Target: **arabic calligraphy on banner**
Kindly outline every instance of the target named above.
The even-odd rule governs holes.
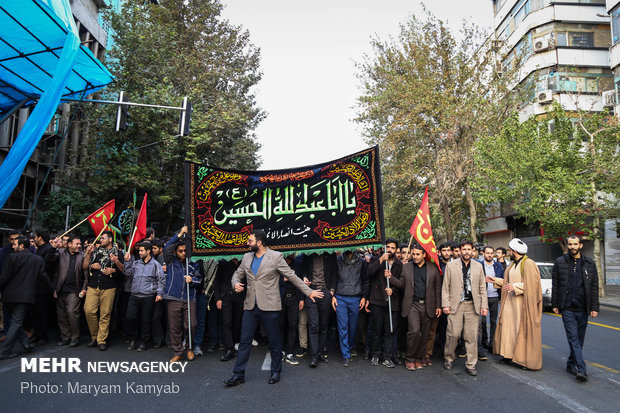
[[[266,230],[269,248],[284,251],[360,246],[381,243],[383,238],[383,217],[377,146],[332,162],[291,170],[260,171],[252,172],[223,170],[187,162],[185,168],[187,217],[192,229],[193,253],[197,255],[223,255],[247,252],[247,240],[251,231],[255,229]]]

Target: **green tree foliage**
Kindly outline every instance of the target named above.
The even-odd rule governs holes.
[[[69,223],[69,229],[77,224],[83,219],[102,205],[97,205],[97,201],[90,197],[88,188],[82,185],[78,185],[69,182],[51,192],[45,201],[46,209],[38,213],[39,226],[48,230],[53,234],[58,234],[64,232],[66,215],[66,206],[71,205],[71,215]],[[77,227],[72,233],[82,236],[92,236],[92,231],[91,226],[86,223]]]
[[[419,206],[425,185],[429,185],[432,218],[436,239],[444,236],[452,239],[463,233],[463,224],[468,238],[476,239],[478,215],[482,212],[474,200],[471,189],[471,179],[474,174],[474,142],[477,137],[498,129],[514,105],[516,96],[508,91],[508,76],[502,77],[489,68],[495,64],[496,55],[481,46],[485,37],[475,25],[468,23],[464,25],[458,41],[442,21],[427,12],[422,19],[412,16],[402,25],[399,38],[386,41],[375,38],[371,41],[372,55],[365,55],[357,67],[363,93],[358,99],[359,114],[356,120],[361,124],[367,143],[381,145],[387,228],[390,235],[402,236],[411,224]]]
[[[476,143],[476,166],[479,172],[476,178],[474,188],[479,201],[486,204],[498,203],[509,205],[516,215],[525,219],[527,223],[540,223],[544,233],[543,241],[558,242],[566,252],[564,237],[581,231],[595,243],[594,254],[600,270],[600,255],[599,232],[601,219],[617,217],[620,194],[620,125],[617,118],[604,112],[597,113],[585,112],[568,113],[555,103],[545,117],[540,118],[532,117],[521,124],[516,114],[510,117],[499,134],[482,137]]]
[[[216,0],[161,0],[156,4],[139,0],[126,0],[119,14],[110,13],[107,17],[111,23],[114,45],[108,53],[105,62],[116,78],[116,83],[105,90],[112,92],[122,91],[134,102],[180,107],[184,96],[188,96],[193,106],[191,136],[177,136],[180,111],[130,107],[129,127],[126,131],[114,132],[115,106],[99,106],[89,109],[90,133],[88,156],[84,168],[91,195],[103,202],[113,197],[124,198],[136,188],[139,194],[149,192],[149,221],[162,221],[164,231],[181,222],[184,190],[183,161],[188,160],[228,168],[255,169],[259,166],[258,146],[253,131],[266,114],[257,106],[252,89],[262,77],[259,68],[259,50],[250,43],[249,33],[221,18],[222,5]]]

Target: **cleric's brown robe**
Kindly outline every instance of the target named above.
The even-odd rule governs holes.
[[[510,306],[506,305],[506,301],[509,294],[502,292],[501,307],[493,344],[493,353],[502,355],[501,348],[513,346],[512,361],[531,370],[538,370],[542,368],[542,348],[541,329],[542,307],[542,292],[539,269],[534,261],[524,256],[518,265],[521,274],[522,282],[514,284],[516,295],[522,293],[520,321],[515,343],[502,343],[502,329],[504,325],[504,318],[507,317],[505,328],[509,327],[509,320],[514,314],[505,313]],[[511,263],[505,271],[505,279],[495,278],[494,283],[497,287],[502,287],[515,264]]]

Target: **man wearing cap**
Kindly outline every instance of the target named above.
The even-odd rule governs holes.
[[[542,367],[542,352],[541,329],[542,307],[542,293],[539,269],[534,261],[527,257],[527,245],[516,237],[509,244],[512,263],[506,268],[504,279],[488,276],[486,280],[502,288],[501,303],[499,319],[493,342],[493,352],[503,357],[501,362],[512,362],[527,369],[538,370]]]

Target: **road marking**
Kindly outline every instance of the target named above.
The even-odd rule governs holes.
[[[594,362],[588,361],[586,359],[585,363],[590,366],[598,368],[614,374],[620,373],[620,371],[617,370],[610,367],[605,366]]]
[[[511,368],[502,368],[495,363],[491,364],[498,370],[525,384],[535,388],[553,399],[571,411],[582,413],[593,413],[594,411],[572,399],[566,394],[559,392],[554,388],[547,385],[536,380],[531,377],[524,377],[511,370]]]
[[[39,352],[33,353],[20,353],[19,357],[15,358],[15,361],[8,364],[0,368],[0,373],[3,373],[18,367],[20,367],[21,363],[21,359],[25,357],[33,358],[37,358],[44,357],[57,352],[63,349],[63,347],[56,346]]]
[[[270,371],[271,369],[271,356],[269,351],[268,350],[264,359],[261,369],[263,371]]]
[[[618,331],[620,331],[620,328],[599,323],[594,322],[592,321],[588,321],[588,324],[590,324],[607,328],[612,329]],[[561,315],[549,312],[545,312],[545,314],[553,315],[554,316],[561,317]]]
[[[542,348],[545,349],[552,349],[554,348],[550,346],[545,344],[542,344]]]

